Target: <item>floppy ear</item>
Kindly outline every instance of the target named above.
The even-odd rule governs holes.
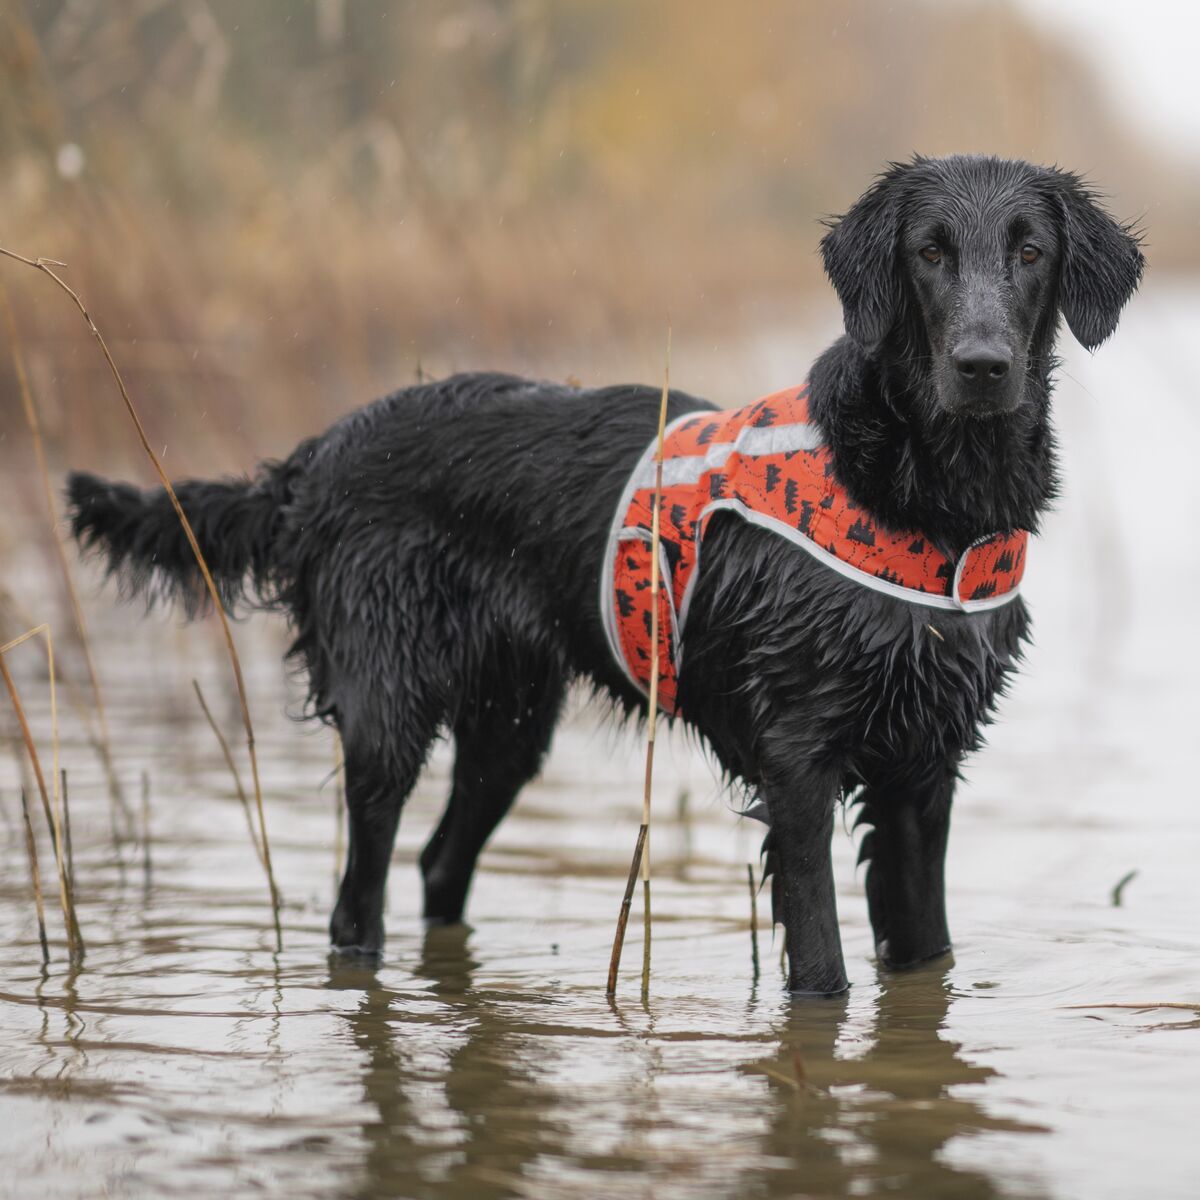
[[[1139,285],[1144,265],[1139,233],[1130,225],[1121,225],[1104,211],[1094,191],[1073,173],[1054,171],[1062,224],[1062,258],[1060,272],[1059,305],[1072,333],[1085,348],[1093,351],[1115,331],[1121,310]]]
[[[898,179],[909,168],[903,164],[892,164],[843,216],[830,225],[820,244],[825,268],[843,306],[845,327],[850,336],[869,349],[878,344],[890,330],[899,316],[902,296],[896,261],[899,226]]]

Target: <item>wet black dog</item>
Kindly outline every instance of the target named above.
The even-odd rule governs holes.
[[[657,390],[630,386],[583,390],[475,373],[403,390],[354,413],[251,481],[184,483],[178,493],[228,603],[251,591],[257,602],[289,614],[316,713],[337,723],[345,745],[351,838],[348,864],[330,929],[335,948],[371,954],[381,950],[383,888],[401,808],[440,729],[453,732],[457,752],[449,806],[421,858],[428,918],[458,920],[481,847],[543,760],[570,681],[584,679],[633,714],[645,708],[607,648],[597,601],[602,551],[621,489],[656,427]],[[776,919],[785,923],[793,991],[835,994],[846,987],[830,861],[830,838],[839,797],[861,800],[870,915],[882,959],[895,967],[916,964],[949,949],[942,870],[955,780],[1019,655],[1028,620],[1021,600],[986,612],[938,613],[858,586],[783,540],[725,513],[711,523],[688,618],[678,700],[681,717],[707,739],[727,773],[765,801]],[[854,501],[885,527],[919,531],[950,558],[996,530],[1035,529],[1057,486],[1049,406],[1059,313],[1089,349],[1111,335],[1144,265],[1136,234],[1112,220],[1076,176],[1019,162],[963,157],[892,166],[822,240],[825,266],[843,304],[847,332],[811,367],[811,410],[829,438],[836,474]],[[202,601],[196,568],[165,496],[76,474],[69,480],[74,532],[136,591],[170,590],[193,607]],[[711,405],[674,393],[671,416]]]

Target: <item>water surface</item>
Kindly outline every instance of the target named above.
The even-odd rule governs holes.
[[[648,996],[639,994],[640,922],[636,909],[617,1003],[604,999],[608,948],[640,809],[641,747],[592,711],[577,711],[561,731],[543,778],[528,790],[482,860],[466,928],[423,929],[415,860],[448,786],[448,754],[440,749],[406,812],[389,890],[387,959],[376,971],[336,964],[325,953],[337,849],[331,736],[289,722],[300,700],[278,664],[284,631],[259,619],[238,627],[257,720],[272,850],[285,903],[283,950],[275,950],[263,881],[231,782],[189,688],[198,675],[229,737],[237,739],[237,714],[214,631],[111,607],[109,593],[90,598],[122,780],[136,813],[143,769],[149,777],[150,840],[113,845],[104,777],[74,718],[65,716],[63,761],[70,771],[75,865],[87,962],[69,972],[57,913],[51,908],[52,967],[41,972],[19,818],[15,756],[0,760],[0,1187],[9,1196],[204,1195],[548,1197],[869,1196],[1190,1197],[1200,1192],[1200,1011],[1151,1005],[1200,1001],[1200,811],[1193,777],[1197,735],[1195,606],[1200,570],[1187,517],[1200,501],[1191,450],[1200,420],[1176,357],[1188,305],[1163,292],[1146,296],[1112,350],[1070,363],[1058,408],[1069,473],[1065,500],[1034,548],[1028,586],[1039,642],[957,804],[948,875],[956,959],[898,975],[875,965],[853,837],[839,832],[834,845],[851,994],[841,1001],[794,1005],[783,993],[777,942],[761,919],[759,972],[753,970],[746,870],[760,833],[736,819],[699,750],[673,738],[659,757],[655,811],[653,974]],[[48,755],[45,678],[30,647],[12,661]],[[14,551],[6,587],[27,600],[49,590],[40,555]],[[1116,907],[1113,886],[1136,870]]]

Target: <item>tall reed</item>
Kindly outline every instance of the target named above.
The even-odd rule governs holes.
[[[666,360],[659,412],[651,535],[651,643],[653,650],[651,661],[642,818],[615,933],[605,994],[611,998],[615,995],[623,944],[636,880],[640,869],[643,883],[644,925],[642,988],[643,996],[647,995],[649,984],[651,935],[649,841],[654,754],[656,733],[660,666],[659,657],[659,596],[660,512],[662,493],[664,441],[669,392],[671,330],[668,325]]]
[[[46,930],[44,904],[35,835],[30,817],[27,790],[22,787],[20,792],[25,839],[35,906],[43,966],[49,964],[49,950]]]
[[[104,700],[83,610],[58,527],[57,508],[41,431],[40,421],[29,383],[17,329],[6,287],[0,281],[0,307],[3,311],[25,420],[29,430],[43,493],[51,538],[82,650],[93,696],[98,726],[98,736],[95,743],[107,779],[113,812],[113,827],[115,832],[117,811],[122,816],[126,836],[132,827],[132,815],[125,800],[114,765]]]
[[[69,955],[72,963],[82,961],[85,950],[76,912],[65,859],[59,769],[59,742],[53,640],[49,626],[43,624],[0,646],[0,675],[9,694],[42,801],[44,814],[51,832],[59,880],[59,896],[67,935]],[[5,654],[40,634],[45,636],[48,670],[52,733],[54,802],[52,806],[42,766],[20,696],[6,662]]]
[[[280,904],[270,863],[269,843],[267,838],[255,739],[242,668],[227,615],[209,568],[192,528],[158,456],[150,445],[143,425],[107,344],[95,322],[79,296],[53,268],[65,269],[65,263],[43,257],[33,259],[0,246],[0,254],[45,274],[71,299],[97,342],[115,382],[141,445],[152,464],[176,514],[201,573],[223,633],[237,689],[250,764],[264,860],[266,864],[272,910],[275,921],[277,947],[281,947],[282,937],[278,914]]]
[[[237,795],[241,803],[247,823],[249,835],[257,857],[265,870],[270,871],[269,857],[264,853],[256,832],[251,807],[227,741],[220,729],[206,701],[198,681],[193,679],[192,684],[202,711],[220,746],[224,759],[232,777]],[[272,895],[277,895],[273,880],[271,882]],[[275,919],[277,926],[279,919],[277,909]]]

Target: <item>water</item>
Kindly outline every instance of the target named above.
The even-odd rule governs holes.
[[[1058,405],[1069,483],[1058,513],[1034,548],[1028,586],[1039,642],[959,800],[951,843],[948,886],[956,960],[895,976],[875,966],[853,839],[840,833],[834,845],[851,994],[843,1001],[793,1005],[783,993],[777,942],[762,923],[758,975],[753,971],[746,869],[759,835],[732,815],[701,753],[676,738],[662,743],[655,794],[653,979],[640,996],[641,923],[636,906],[617,1003],[604,1000],[608,949],[640,809],[641,749],[634,738],[579,710],[561,731],[543,779],[526,793],[482,860],[466,928],[422,929],[415,859],[447,788],[447,754],[439,751],[405,815],[389,892],[387,962],[373,971],[331,963],[325,949],[336,853],[332,739],[288,722],[299,696],[278,665],[283,631],[258,619],[238,628],[258,727],[271,843],[285,903],[283,951],[275,952],[263,881],[233,788],[189,689],[195,674],[235,743],[237,717],[215,633],[90,600],[123,779],[136,812],[141,769],[150,777],[149,864],[139,842],[113,848],[103,776],[73,717],[63,718],[86,966],[72,975],[51,894],[52,968],[41,973],[10,755],[0,760],[0,1190],[10,1196],[203,1195],[548,1197],[869,1196],[1192,1197],[1200,1190],[1200,1010],[1148,1005],[1200,1001],[1200,809],[1193,780],[1197,721],[1194,605],[1200,574],[1187,521],[1200,496],[1191,461],[1198,421],[1179,351],[1200,305],[1163,289],[1141,299],[1115,344],[1091,360],[1071,359]],[[12,659],[37,731],[47,731],[44,673],[31,646]],[[40,559],[27,548],[10,554],[4,583],[17,596],[46,594]],[[1114,885],[1135,870],[1116,908]]]

